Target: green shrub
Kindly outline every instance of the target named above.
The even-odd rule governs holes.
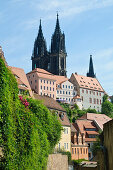
[[[46,107],[41,104],[37,101],[32,99],[29,99],[29,107],[25,107],[20,100],[18,96],[18,86],[15,78],[9,70],[5,65],[3,60],[1,58],[0,60],[0,123],[1,127],[0,136],[0,147],[2,147],[3,151],[3,158],[1,164],[1,169],[12,170],[41,170],[46,168],[47,160],[48,155],[54,147],[60,138],[61,130],[61,125],[54,114],[51,114]]]

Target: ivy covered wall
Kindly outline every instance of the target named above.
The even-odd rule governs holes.
[[[22,103],[18,96],[18,88],[17,83],[15,78],[9,70],[5,65],[3,60],[0,58],[0,123],[1,127],[0,132],[0,147],[2,148],[3,156],[1,162],[1,169],[12,170],[39,170],[46,169],[48,155],[50,154],[58,141],[59,141],[61,133],[61,125],[57,118],[57,116],[49,111],[45,106],[38,101],[28,97],[27,101],[29,104],[27,107]]]

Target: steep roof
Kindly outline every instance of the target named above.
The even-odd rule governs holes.
[[[66,112],[62,106],[60,106],[60,104],[54,100],[54,99],[47,96],[41,96],[35,93],[34,94],[34,98],[42,101],[45,106],[49,109],[51,109],[61,111],[60,113],[59,111],[58,114],[58,118],[63,126],[70,126],[70,123],[68,118],[66,114]],[[63,115],[63,120],[62,118]],[[62,112],[63,111],[63,114]]]
[[[55,75],[54,75],[51,73],[43,69],[37,68],[35,69],[25,75],[28,75],[34,73],[36,73],[38,77],[43,78],[54,80],[56,80]]]
[[[53,109],[65,112],[64,108],[57,102],[52,98],[48,96],[42,96],[35,93],[34,94],[34,98],[42,101],[45,106],[51,109]]]
[[[95,90],[99,91],[104,92],[104,90],[97,79],[96,78],[88,77],[81,75],[79,75],[75,73],[76,74],[73,74],[79,86],[80,87],[88,89]]]
[[[80,118],[81,119],[93,120],[97,125],[98,125],[101,130],[103,130],[103,125],[109,121],[112,120],[112,119],[107,116],[108,115],[102,114],[91,113],[87,113]]]
[[[17,82],[20,89],[20,85],[24,84],[26,87],[23,87],[24,89],[29,91],[31,97],[33,97],[33,94],[30,86],[25,73],[23,69],[21,68],[14,67],[10,66],[7,67],[13,72],[11,73],[15,75],[19,78],[17,78]]]

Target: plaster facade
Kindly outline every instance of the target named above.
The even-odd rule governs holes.
[[[63,82],[62,82],[59,84],[57,84],[56,99],[66,103],[69,103],[70,104],[73,98],[77,93],[74,88],[74,85],[68,80]]]

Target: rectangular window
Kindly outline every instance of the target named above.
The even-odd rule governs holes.
[[[68,148],[68,142],[67,144],[67,150]]]
[[[50,86],[50,90],[51,92],[51,88]]]
[[[54,92],[54,87],[53,90]]]
[[[89,102],[92,103],[92,98],[89,98]]]
[[[64,90],[63,93],[64,94],[65,94]]]
[[[67,90],[66,93],[67,95]]]
[[[68,133],[68,127],[67,129],[67,135]]]
[[[64,89],[64,84],[63,87]]]
[[[70,89],[70,86],[67,87]]]
[[[60,150],[60,144],[59,142],[58,147]]]
[[[100,95],[101,97],[101,92]]]
[[[48,91],[48,86],[47,89]]]
[[[42,85],[41,88],[42,90]]]
[[[45,87],[44,85],[44,89],[45,91]]]
[[[51,80],[50,83],[51,85]]]
[[[44,82],[45,84],[45,79]]]
[[[74,149],[72,147],[72,154],[74,154]]]
[[[42,79],[40,80],[41,82],[42,84]]]
[[[71,89],[73,89],[73,86],[71,86]]]
[[[53,93],[53,97],[54,99],[54,95]]]
[[[59,91],[57,89],[57,94],[59,94]]]
[[[75,149],[75,155],[76,153],[76,147]]]
[[[53,84],[54,86],[54,81]]]
[[[88,94],[88,90],[86,90],[87,95]]]
[[[62,94],[62,91],[60,91],[60,94]]]
[[[64,143],[64,149],[66,149],[66,143]]]
[[[67,84],[66,87],[67,89]]]
[[[48,85],[48,80],[47,83]]]
[[[35,80],[35,84],[37,81],[38,80]]]
[[[31,83],[32,85],[32,80]]]

